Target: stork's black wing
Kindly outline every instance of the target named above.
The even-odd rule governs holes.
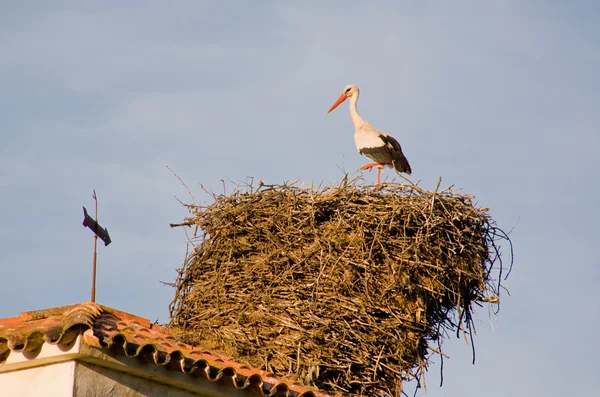
[[[379,136],[385,144],[385,148],[392,160],[391,162],[396,170],[399,172],[403,172],[410,175],[412,171],[408,161],[404,155],[403,155],[401,146],[396,139],[389,135],[384,135],[382,134]]]

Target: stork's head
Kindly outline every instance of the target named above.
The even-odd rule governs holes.
[[[346,86],[342,94],[333,105],[329,110],[328,113],[329,113],[334,110],[337,106],[343,102],[348,98],[356,95],[357,96],[359,92],[358,88],[354,85],[350,84],[351,85]]]

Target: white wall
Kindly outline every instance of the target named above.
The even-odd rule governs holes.
[[[75,367],[75,361],[64,362],[9,372],[0,373],[0,395],[4,397],[69,397],[73,395],[73,390]]]

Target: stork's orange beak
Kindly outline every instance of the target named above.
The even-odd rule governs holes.
[[[336,107],[347,99],[347,97],[345,93],[343,93],[337,100],[329,110],[328,113],[329,113],[335,109]]]

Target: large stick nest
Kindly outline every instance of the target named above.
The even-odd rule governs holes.
[[[473,206],[472,197],[447,190],[430,192],[413,185],[387,183],[377,187],[360,185],[345,179],[337,186],[300,188],[296,185],[262,185],[257,189],[239,189],[228,195],[213,196],[215,202],[207,206],[189,205],[191,216],[178,226],[194,226],[198,234],[175,283],[176,293],[171,308],[171,324],[180,340],[225,353],[239,361],[336,393],[378,396],[401,394],[403,381],[421,377],[429,359],[439,352],[442,337],[452,331],[472,336],[472,303],[498,302],[502,266],[495,241],[498,236],[507,237],[495,226],[486,209]]]

